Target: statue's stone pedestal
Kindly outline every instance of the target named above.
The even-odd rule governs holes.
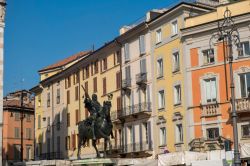
[[[111,166],[116,165],[116,163],[110,159],[108,158],[92,158],[94,159],[89,159],[75,160],[71,162],[71,165],[74,166],[83,166],[81,165],[88,166]]]

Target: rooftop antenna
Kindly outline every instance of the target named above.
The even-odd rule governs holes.
[[[92,46],[92,50],[94,53],[95,48],[94,43]]]

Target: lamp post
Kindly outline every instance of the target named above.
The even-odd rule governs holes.
[[[227,7],[224,13],[224,18],[222,23],[221,25],[218,21],[218,31],[217,33],[212,35],[210,39],[210,49],[211,47],[211,43],[213,39],[217,39],[217,43],[219,41],[223,41],[223,46],[224,48],[224,43],[226,43],[227,61],[228,59],[230,74],[230,80],[231,100],[232,118],[233,124],[233,128],[234,148],[234,165],[236,166],[240,166],[241,162],[240,159],[240,155],[238,145],[238,140],[237,119],[237,115],[235,105],[235,96],[234,89],[235,89],[233,73],[233,65],[232,67],[233,61],[233,52],[232,48],[233,44],[236,46],[239,53],[242,53],[242,50],[240,40],[239,33],[236,27],[235,26],[234,22],[231,17],[231,12]],[[209,54],[212,54],[211,50]]]

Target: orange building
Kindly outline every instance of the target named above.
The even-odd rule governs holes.
[[[19,91],[11,93],[4,97],[3,104],[3,141],[3,165],[9,164],[21,160],[21,118],[23,114],[23,151],[23,160],[29,160],[34,159],[33,155],[34,149],[34,105],[30,92],[23,90],[25,91]],[[23,95],[23,107],[21,107],[21,95]]]
[[[186,19],[186,28],[182,30],[184,46],[186,69],[186,77],[185,79],[188,109],[187,110],[188,117],[187,123],[189,128],[188,137],[190,149],[193,151],[201,151],[220,150],[225,148],[225,140],[229,140],[233,142],[233,131],[231,113],[231,105],[230,100],[231,96],[230,89],[230,77],[226,46],[222,42],[214,41],[210,42],[211,36],[218,31],[218,21],[222,21],[224,12],[227,6],[231,11],[235,25],[238,29],[241,41],[242,51],[240,55],[237,49],[233,46],[233,67],[236,101],[236,109],[238,117],[237,121],[239,142],[241,147],[250,145],[250,102],[249,98],[250,90],[250,32],[249,28],[250,22],[249,5],[249,1],[241,1],[243,2],[219,6],[215,11],[205,14]],[[243,156],[244,153],[241,153],[241,158],[249,158],[250,156]],[[240,14],[238,8],[242,8]]]

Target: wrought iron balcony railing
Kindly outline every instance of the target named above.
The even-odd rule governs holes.
[[[125,79],[123,79],[122,82],[122,87],[123,89],[127,89],[131,87],[131,79],[129,78]]]
[[[124,107],[122,111],[120,111],[119,115],[118,113],[118,118],[121,118],[126,116],[138,114],[142,113],[146,113],[146,112],[150,113],[152,110],[151,102],[144,102],[142,103],[141,103],[134,105],[126,107]]]
[[[40,160],[45,160],[45,159],[49,160],[58,159],[62,159],[63,158],[62,153],[63,152],[53,152],[49,153],[43,153],[37,156]]]
[[[237,113],[242,112],[250,112],[250,99],[248,98],[242,98],[240,99],[236,99],[236,103],[235,101],[236,107],[236,111]]]
[[[152,150],[153,146],[153,145],[152,141],[148,141],[150,142],[145,142],[133,143],[125,145],[123,149],[122,153],[130,153],[135,152],[148,151]]]
[[[136,75],[136,82],[137,84],[141,84],[146,83],[147,79],[147,73],[140,73]]]
[[[202,115],[203,117],[216,116],[220,114],[219,105],[218,103],[210,103],[212,104],[201,105],[202,111]]]

